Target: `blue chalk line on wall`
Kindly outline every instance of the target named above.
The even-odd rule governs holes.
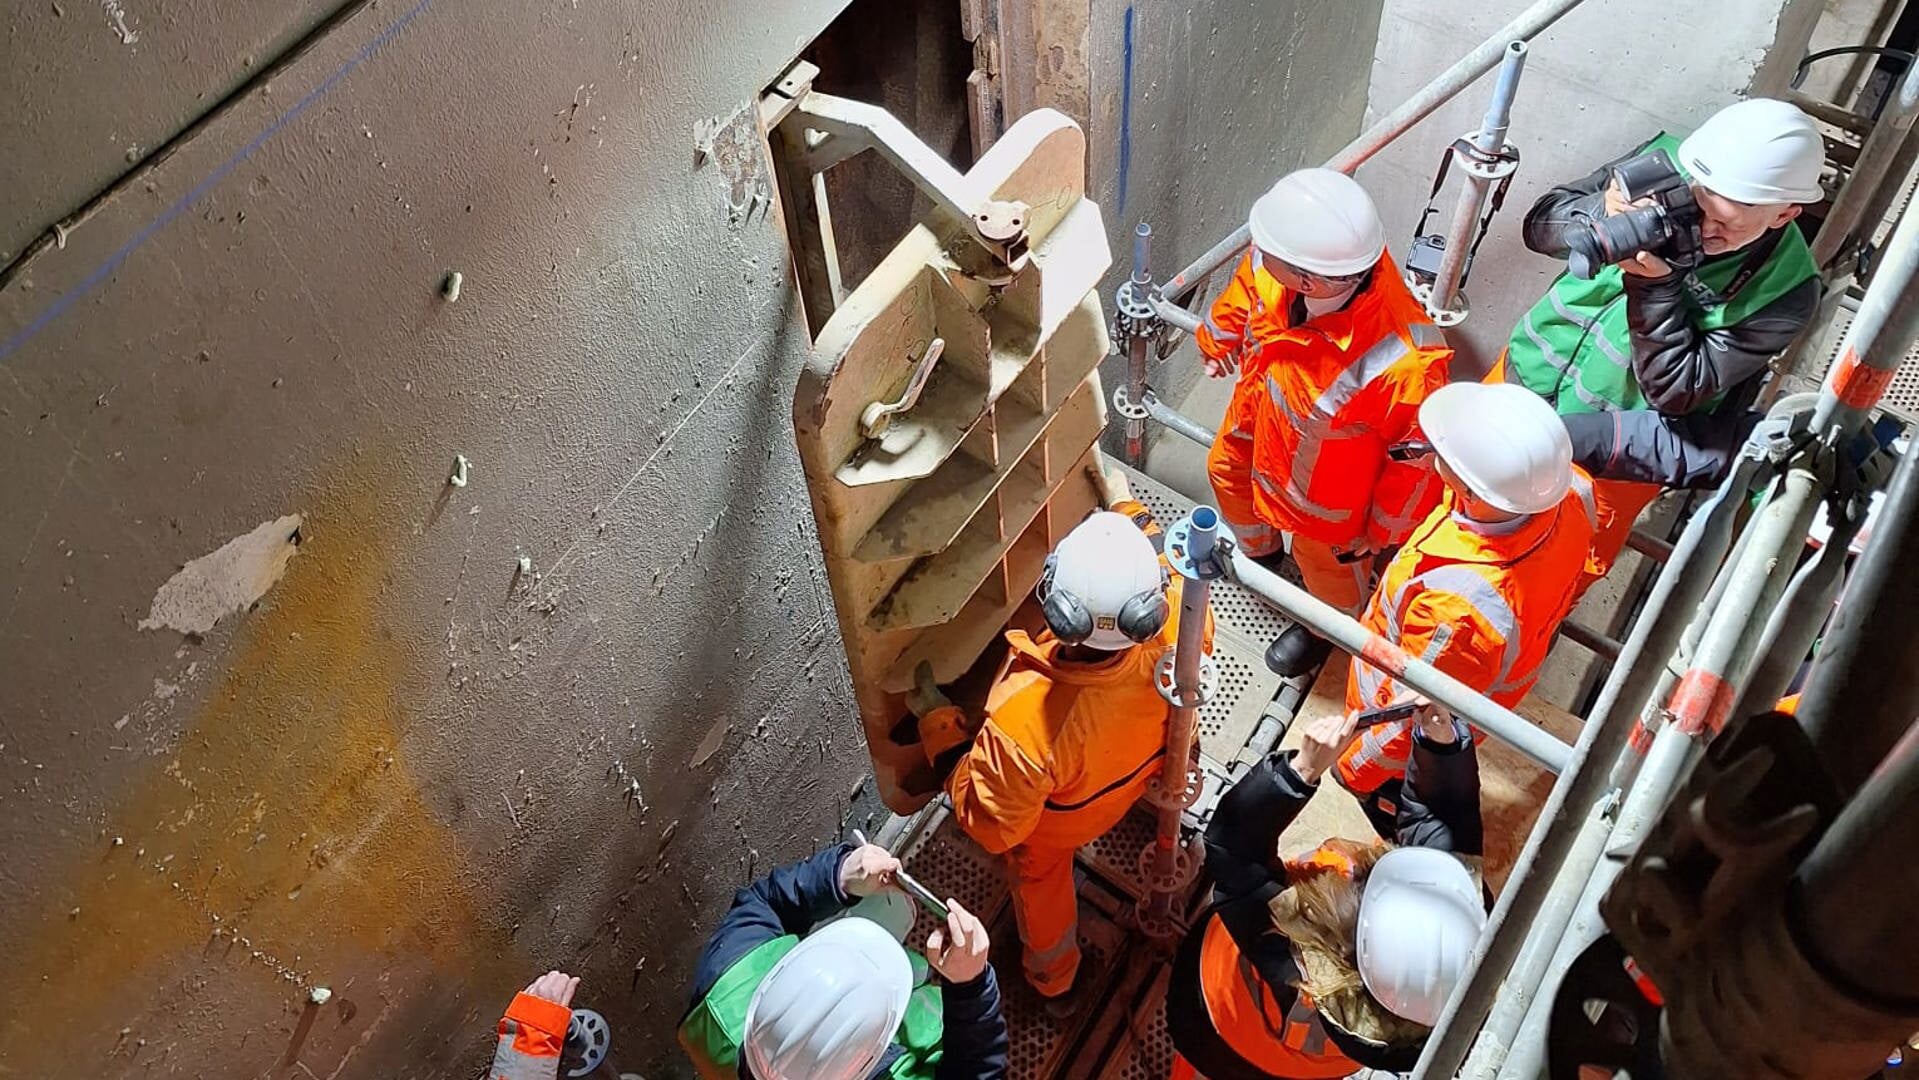
[[[143,227],[78,284],[63,293],[30,322],[0,345],[0,362],[16,352],[87,293],[99,285],[149,239],[196,202],[313,103],[330,92],[337,83],[381,49],[429,6],[430,0],[419,0],[418,4],[401,16],[300,100],[194,186],[184,196]]]

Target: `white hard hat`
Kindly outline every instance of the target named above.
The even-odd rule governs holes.
[[[1048,625],[1060,639],[1108,651],[1120,651],[1151,638],[1163,626],[1168,613],[1161,565],[1151,542],[1131,519],[1117,512],[1101,511],[1091,515],[1061,541],[1047,562],[1038,593]]]
[[[1455,855],[1432,848],[1401,847],[1382,855],[1368,874],[1360,904],[1357,935],[1357,964],[1363,983],[1375,999],[1397,1016],[1431,1027],[1436,1022],[1454,986],[1463,975],[1487,916],[1471,873]]]
[[[891,1043],[907,1009],[913,986],[913,969],[902,946],[884,928],[864,918],[846,918],[817,929],[781,958],[758,986],[748,1007],[742,1047],[753,1074],[761,1080],[866,1080]]]
[[[1825,156],[1824,140],[1815,122],[1797,107],[1776,99],[1756,98],[1731,104],[1714,114],[1680,144],[1678,161],[1698,183],[1722,197],[1749,204],[1788,204],[1818,202],[1824,194],[1819,182]]]
[[[1384,229],[1372,199],[1355,180],[1330,168],[1308,168],[1286,175],[1254,203],[1248,220],[1254,244],[1262,251],[1306,271],[1329,276],[1354,275],[1374,267],[1384,250]]]
[[[1419,423],[1443,461],[1476,496],[1508,513],[1531,514],[1549,510],[1563,499],[1572,481],[1572,446],[1563,422],[1546,400],[1520,384],[1460,382],[1440,387],[1420,405]]]

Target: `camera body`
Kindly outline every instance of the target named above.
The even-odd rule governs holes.
[[[1645,251],[1655,254],[1680,271],[1691,269],[1701,260],[1703,214],[1688,183],[1665,150],[1653,150],[1623,161],[1612,169],[1612,178],[1628,202],[1650,201],[1648,205],[1632,207],[1622,213],[1581,220],[1566,229],[1568,268],[1576,277],[1590,279],[1605,265],[1617,264]]]

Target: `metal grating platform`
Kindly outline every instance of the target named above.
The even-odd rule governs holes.
[[[1892,381],[1887,387],[1879,407],[1909,423],[1919,420],[1919,361],[1919,345],[1907,353]],[[1849,297],[1842,301],[1829,332],[1830,347],[1817,368],[1802,372],[1815,389],[1822,384],[1828,371],[1836,359],[1845,336],[1857,313],[1857,301]]]
[[[1202,753],[1213,763],[1233,762],[1283,683],[1264,664],[1265,647],[1289,625],[1285,618],[1236,583],[1223,581],[1214,584],[1211,595],[1216,627],[1214,657],[1219,683],[1214,699],[1201,709],[1199,728]],[[1114,464],[1125,472],[1135,497],[1166,527],[1190,513],[1193,502],[1138,471]],[[1195,808],[1204,817],[1207,806]]]
[[[1166,1021],[1164,1004],[1170,975],[1169,967],[1162,966],[1149,992],[1129,1016],[1126,1028],[1107,1060],[1105,1067],[1098,1075],[1100,1080],[1162,1080],[1169,1075],[1174,1052]]]
[[[994,926],[993,962],[1000,979],[1010,1044],[1008,1077],[1050,1078],[1070,1064],[1070,1055],[1082,1032],[1095,1020],[1098,1009],[1108,998],[1119,960],[1126,955],[1129,933],[1087,900],[1083,885],[1078,918],[1082,959],[1069,1015],[1055,1015],[1022,977],[1016,928],[1010,913]]]

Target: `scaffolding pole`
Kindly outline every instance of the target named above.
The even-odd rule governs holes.
[[[1156,675],[1161,694],[1171,704],[1162,769],[1147,796],[1158,808],[1155,839],[1140,853],[1140,868],[1145,890],[1136,907],[1140,929],[1155,939],[1170,940],[1181,932],[1182,903],[1203,862],[1194,848],[1180,841],[1184,812],[1197,799],[1201,786],[1195,753],[1198,712],[1216,690],[1216,674],[1203,646],[1212,582],[1223,575],[1217,541],[1220,516],[1213,507],[1202,505],[1167,530],[1163,547],[1167,563],[1183,580],[1175,648],[1160,661]]]
[[[1681,643],[1683,627],[1712,586],[1699,570],[1716,565],[1728,546],[1732,517],[1765,462],[1748,450],[1713,499],[1690,520],[1575,749],[1571,771],[1562,775],[1493,912],[1473,969],[1456,989],[1423,1053],[1415,1075],[1432,1078],[1457,1076],[1472,1055],[1472,1076],[1489,1076],[1506,1060],[1568,928],[1566,922],[1539,918],[1544,910],[1578,917],[1578,903],[1607,844],[1594,841],[1595,806],[1622,795],[1615,779],[1630,777],[1642,804],[1663,784],[1666,756],[1692,749],[1677,721],[1651,739],[1661,761],[1626,768],[1644,731],[1631,725]],[[1836,365],[1812,407],[1811,442],[1800,451],[1831,454],[1866,418],[1919,329],[1919,214],[1903,216],[1845,342],[1846,363]],[[1902,731],[1895,722],[1863,732],[1851,726],[1853,697],[1868,698],[1874,677],[1905,688],[1907,672],[1898,663],[1860,664],[1850,651],[1887,648],[1884,638],[1910,643],[1912,635],[1889,629],[1918,597],[1876,595],[1888,614],[1877,635],[1835,632],[1820,660],[1847,676],[1814,680],[1802,702],[1801,720],[1841,787],[1861,782]],[[1785,544],[1795,530],[1800,541],[1816,502],[1805,494],[1807,468],[1789,473],[1767,530],[1748,529],[1735,560],[1742,577],[1722,583],[1721,603],[1702,605],[1708,620],[1727,604],[1725,597],[1760,590],[1748,612],[1764,626],[1770,621],[1792,565],[1783,548],[1764,558],[1773,533]],[[1738,695],[1739,680],[1725,680],[1733,665],[1752,662],[1754,629],[1722,623],[1719,631],[1704,635],[1680,682],[1688,695],[1667,705],[1689,725],[1724,717]],[[1887,563],[1910,559],[1901,545],[1883,542],[1866,550]],[[1869,590],[1863,559],[1851,593]],[[1910,454],[1894,484],[1913,484]],[[1912,513],[1913,495],[1897,503]]]
[[[1436,275],[1430,287],[1414,282],[1413,293],[1423,301],[1428,313],[1439,326],[1451,326],[1463,321],[1467,313],[1467,303],[1460,289],[1485,203],[1494,186],[1514,174],[1518,158],[1506,141],[1512,106],[1527,56],[1526,42],[1514,40],[1507,45],[1492,98],[1479,128],[1466,137],[1473,150],[1471,154],[1455,145],[1451,160],[1463,178]]]
[[[1417,657],[1410,655],[1392,641],[1366,628],[1351,616],[1331,606],[1259,564],[1235,547],[1231,554],[1232,574],[1239,584],[1258,595],[1294,621],[1354,657],[1374,666],[1477,728],[1501,741],[1556,774],[1565,768],[1573,751],[1564,742]]]
[[[1424,1079],[1456,1076],[1484,1025],[1489,1035],[1495,1028],[1489,1014],[1498,1013],[1501,1047],[1509,1046],[1530,999],[1508,990],[1508,982],[1537,984],[1572,913],[1580,888],[1559,886],[1563,876],[1584,884],[1610,830],[1610,806],[1618,795],[1609,782],[1612,766],[1626,746],[1642,708],[1710,584],[1712,573],[1730,546],[1734,519],[1752,484],[1760,462],[1743,456],[1715,494],[1694,514],[1674,546],[1574,748],[1572,761],[1554,786],[1482,933],[1472,968],[1455,989],[1420,1058],[1415,1075]]]

